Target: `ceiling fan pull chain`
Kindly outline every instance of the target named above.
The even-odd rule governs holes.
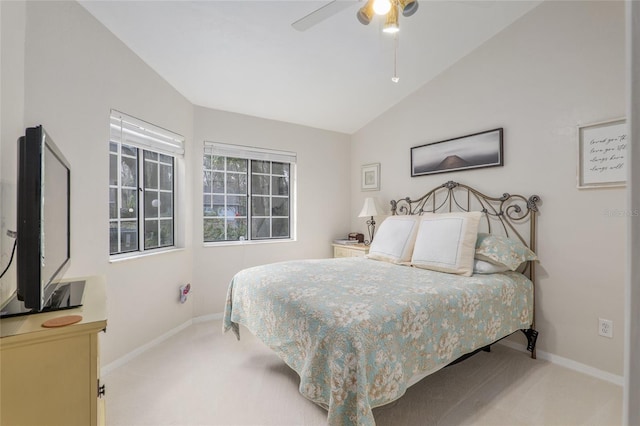
[[[398,40],[399,36],[397,32],[394,35],[394,71],[393,76],[391,79],[394,83],[398,83],[399,79],[397,72],[397,63],[398,45],[399,41]]]

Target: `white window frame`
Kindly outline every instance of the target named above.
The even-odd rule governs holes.
[[[201,221],[203,227],[201,236],[204,246],[217,246],[226,245],[278,243],[296,241],[297,225],[296,215],[297,209],[296,197],[297,179],[296,172],[297,154],[293,152],[268,149],[246,146],[204,141],[203,161],[206,155],[211,155],[260,161],[279,162],[289,164],[289,237],[251,239],[251,232],[252,207],[251,180],[252,173],[250,160],[247,164],[247,239],[243,240],[217,241],[204,241],[204,223],[205,217],[203,208],[200,209]],[[204,202],[204,186],[201,192],[201,202]]]
[[[118,158],[120,158],[123,144],[137,149],[137,215],[134,220],[137,224],[137,235],[138,249],[131,251],[111,254],[109,249],[110,261],[114,261],[170,251],[180,248],[179,243],[180,216],[177,202],[180,198],[179,170],[184,160],[184,137],[175,133],[115,110],[111,110],[110,119],[110,133],[109,144],[114,143],[118,145]],[[161,247],[145,249],[145,189],[144,179],[145,151],[171,157],[173,158],[172,189],[172,198],[173,244]],[[117,168],[118,178],[117,185],[109,185],[110,189],[121,188],[121,161],[118,161]],[[158,182],[158,193],[164,192],[159,187],[161,182]],[[110,214],[109,223],[113,222]],[[112,157],[111,148],[108,155]],[[122,221],[118,216],[117,222]],[[120,245],[120,231],[118,237]],[[120,194],[118,190],[118,201]]]

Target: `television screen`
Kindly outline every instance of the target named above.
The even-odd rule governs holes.
[[[69,237],[70,233],[68,219],[69,221],[69,167],[52,151],[52,147],[45,138],[43,192],[43,216],[41,220],[43,230],[41,238],[42,248],[42,269],[41,282],[45,285],[58,276],[59,269],[68,262],[70,256]]]

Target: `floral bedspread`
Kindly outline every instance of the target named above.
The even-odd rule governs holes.
[[[523,275],[513,272],[467,277],[425,270],[362,258],[340,258],[336,259],[290,261],[245,269],[236,275],[229,286],[223,324],[224,332],[233,329],[239,339],[239,324],[243,325],[277,353],[300,377],[300,394],[328,409],[328,424],[333,425],[375,425],[372,408],[391,402],[403,395],[414,377],[432,373],[464,354],[484,346],[521,328],[529,328],[532,321],[532,283]]]

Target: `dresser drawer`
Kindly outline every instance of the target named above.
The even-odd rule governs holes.
[[[369,247],[363,244],[345,245],[337,244],[333,244],[333,251],[334,249],[333,258],[350,257],[363,257],[369,252]]]

